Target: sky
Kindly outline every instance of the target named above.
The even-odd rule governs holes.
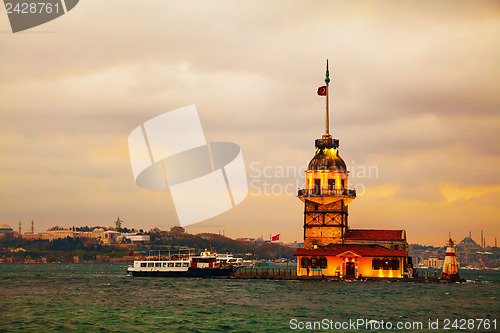
[[[222,214],[185,228],[190,233],[211,232],[233,237],[256,237],[280,234],[283,242],[303,241],[303,204],[296,196],[296,190],[304,185],[304,170],[314,154],[314,141],[324,133],[325,100],[315,92],[324,82],[326,58],[330,65],[331,134],[340,140],[340,154],[350,170],[349,186],[357,189],[358,196],[349,206],[349,227],[372,229],[405,229],[409,243],[443,246],[449,234],[458,241],[470,234],[479,243],[481,229],[489,246],[500,236],[500,2],[491,1],[180,1],[84,0],[66,14],[41,26],[12,34],[6,12],[0,9],[0,221],[17,229],[19,219],[27,231],[33,218],[37,233],[54,226],[112,226],[118,215],[126,228],[167,229],[179,224],[170,191],[142,189],[135,184],[130,164],[127,139],[131,131],[145,121],[168,111],[195,103],[208,141],[234,142],[242,148],[250,191],[243,203]]]

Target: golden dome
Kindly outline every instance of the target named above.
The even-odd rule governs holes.
[[[342,158],[338,154],[338,149],[334,148],[329,148],[325,147],[317,149],[315,156],[313,157],[308,166],[308,170],[320,170],[341,171],[346,172],[347,170],[346,165]]]

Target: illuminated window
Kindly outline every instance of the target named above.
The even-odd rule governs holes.
[[[332,191],[333,190],[335,189],[335,179],[328,179],[328,190]]]
[[[148,263],[148,267],[154,267],[154,263]]]
[[[141,263],[140,265],[141,267],[145,267],[148,265],[145,263]]]
[[[383,265],[383,270],[388,270],[390,269],[390,265],[391,261],[392,260],[384,258],[383,260],[382,267]]]
[[[181,263],[175,263],[175,267],[181,267]]]
[[[168,263],[168,267],[174,267],[174,263],[170,262]]]
[[[319,257],[320,267],[320,268],[324,269],[327,268],[327,258],[325,257],[321,257],[320,259]]]
[[[311,268],[316,268],[320,266],[319,263],[319,262],[318,258],[311,258]]]
[[[320,195],[321,193],[321,180],[319,179],[314,179],[314,191],[316,195]]]
[[[302,257],[300,262],[301,264],[301,268],[305,268],[309,267],[307,265],[307,258],[303,257]]]
[[[185,262],[184,264],[183,262],[183,267],[189,267],[189,263]]]

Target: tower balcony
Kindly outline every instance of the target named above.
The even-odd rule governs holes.
[[[298,196],[341,196],[356,197],[356,189],[299,189],[298,192]]]
[[[323,136],[323,138],[315,140],[315,147],[320,149],[323,148],[335,148],[335,149],[339,147],[339,141],[338,139],[334,139],[330,136]]]
[[[344,200],[345,205],[349,204],[352,201],[356,198],[356,189],[325,189],[318,188],[314,189],[298,189],[298,196],[301,201],[305,202],[306,200],[315,202],[319,204],[326,204],[337,201]]]

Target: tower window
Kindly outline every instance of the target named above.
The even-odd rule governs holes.
[[[319,179],[314,179],[314,194],[319,195],[321,194],[321,180]]]
[[[345,189],[345,180],[343,180],[345,179],[341,180],[341,190],[344,191]]]
[[[328,179],[328,190],[331,191],[335,190],[335,179]]]

